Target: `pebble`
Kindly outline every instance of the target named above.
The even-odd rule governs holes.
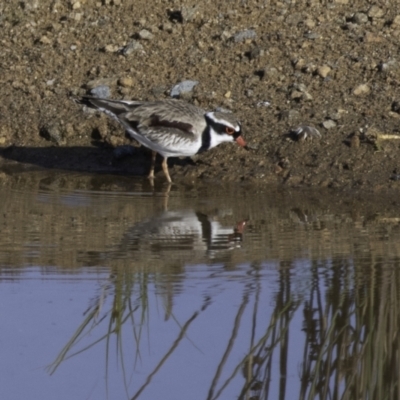
[[[315,40],[321,38],[321,35],[319,33],[313,32],[309,32],[305,34],[304,37],[311,40]]]
[[[252,60],[256,59],[264,55],[264,50],[259,48],[260,47],[254,47],[248,54],[249,58]]]
[[[400,15],[396,15],[398,16],[395,16],[392,22],[392,25],[399,26],[400,24]]]
[[[365,42],[368,43],[378,43],[383,41],[384,40],[382,36],[378,34],[375,34],[370,32],[366,32],[364,38]]]
[[[36,10],[39,6],[39,0],[27,0],[22,2],[24,10],[31,11],[32,11]]]
[[[373,18],[381,18],[385,15],[384,10],[379,7],[375,5],[372,5],[368,11],[368,17]]]
[[[171,89],[170,96],[174,98],[181,96],[183,93],[187,93],[192,91],[195,86],[199,83],[198,81],[190,80],[185,80],[187,81],[183,81],[176,85]]]
[[[398,68],[399,65],[397,61],[395,60],[390,60],[386,62],[381,62],[378,66],[380,72],[387,72],[390,70]]]
[[[101,86],[94,87],[94,88],[90,90],[91,95],[101,98],[108,98],[111,96],[111,92],[109,87],[105,85],[99,85]]]
[[[362,12],[356,12],[353,17],[352,19],[355,23],[359,24],[363,24],[367,23],[369,19],[368,20],[368,15]]]
[[[46,127],[42,128],[41,132],[42,136],[49,140],[58,144],[61,144],[63,141],[63,137],[58,127],[54,125],[51,125]]]
[[[350,142],[350,147],[353,148],[359,148],[360,146],[360,138],[358,134],[355,134],[351,137]]]
[[[353,91],[353,94],[357,96],[359,96],[366,95],[370,93],[370,87],[366,84],[360,84],[360,85],[356,87]]]
[[[240,32],[234,35],[234,42],[238,43],[246,40],[253,39],[256,37],[256,33],[255,30],[251,29],[249,29]]]
[[[120,48],[116,45],[109,44],[104,47],[105,52],[112,53],[117,52],[119,49]]]
[[[143,40],[150,40],[154,38],[154,36],[150,31],[146,29],[143,29],[138,33],[138,37]]]
[[[40,42],[43,44],[50,44],[51,42],[51,41],[48,37],[44,35],[44,37],[43,35],[40,39]]]
[[[135,40],[134,40],[129,43],[129,44],[125,46],[122,52],[125,56],[127,56],[133,53],[133,52],[140,51],[144,49],[142,44]]]
[[[323,65],[317,68],[317,72],[320,77],[325,78],[327,77],[331,70],[331,68],[327,65]]]
[[[189,22],[194,19],[194,18],[199,7],[199,4],[198,4],[194,6],[182,6],[181,13],[182,18],[183,22]]]
[[[322,125],[323,127],[328,130],[336,127],[337,125],[337,124],[334,120],[328,119],[324,121],[323,120]]]
[[[134,84],[134,82],[132,78],[128,77],[123,77],[118,80],[118,84],[123,87],[132,87]]]

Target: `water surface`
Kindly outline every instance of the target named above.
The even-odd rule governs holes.
[[[255,189],[248,187],[198,184],[169,186],[158,180],[153,188],[146,179],[42,171],[34,172],[19,171],[0,175],[0,316],[1,322],[0,397],[6,399],[158,399],[214,399],[399,398],[398,376],[399,360],[399,281],[400,221],[396,207],[382,210],[375,204],[352,202],[333,192]]]

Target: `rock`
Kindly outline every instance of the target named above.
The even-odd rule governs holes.
[[[385,13],[384,10],[379,7],[375,5],[374,5],[370,7],[368,11],[368,17],[375,19],[376,18],[381,18],[383,17]]]
[[[143,29],[138,33],[138,37],[143,40],[150,40],[154,38],[154,36],[150,31],[146,29]]]
[[[117,45],[109,44],[104,47],[104,51],[108,53],[114,53],[118,51],[119,49],[119,47]]]
[[[256,38],[256,34],[255,30],[251,29],[248,29],[235,34],[233,38],[236,43],[242,42],[247,40]]]
[[[336,127],[337,125],[338,124],[334,121],[330,119],[328,119],[324,121],[323,120],[322,125],[323,127],[328,130]]]
[[[62,144],[63,142],[63,136],[58,126],[56,125],[51,125],[43,127],[40,131],[40,135],[45,138],[45,139],[53,142],[58,144]]]
[[[399,66],[398,62],[395,60],[389,60],[386,62],[381,62],[378,66],[378,70],[381,72],[386,73],[392,70],[394,70],[398,68]]]
[[[392,25],[399,26],[400,26],[400,15],[396,15],[398,16],[395,16],[392,22]]]
[[[352,19],[353,21],[354,22],[358,24],[363,24],[367,23],[369,19],[367,14],[362,12],[356,12],[353,17]]]
[[[73,1],[72,8],[73,10],[77,9],[81,7],[81,3],[79,1],[75,1],[74,3]]]
[[[40,43],[45,44],[50,44],[51,42],[51,41],[48,37],[44,35],[44,37],[43,35],[40,39]]]
[[[319,33],[313,32],[308,32],[303,36],[306,38],[311,40],[315,40],[321,38],[321,35]]]
[[[129,43],[129,44],[124,47],[122,52],[126,57],[134,52],[135,52],[143,50],[143,45],[138,42],[139,41],[133,40]]]
[[[176,97],[180,97],[183,93],[187,93],[192,91],[195,86],[200,82],[192,80],[191,80],[187,80],[181,82],[173,87],[170,93],[170,96],[176,98]]]
[[[108,98],[111,96],[111,92],[109,87],[104,85],[100,85],[92,89],[91,90],[90,92],[93,96],[101,98]]]
[[[333,1],[337,4],[348,4],[349,2],[349,0],[335,0]]]
[[[350,142],[350,147],[353,148],[359,148],[360,146],[360,138],[358,134],[355,134],[351,137]]]
[[[360,85],[356,87],[353,91],[353,94],[357,96],[361,96],[369,94],[371,89],[370,88],[367,84],[360,84]]]
[[[28,0],[21,2],[21,4],[24,10],[29,11],[34,11],[39,8],[39,0]]]
[[[378,34],[370,33],[372,32],[366,32],[364,38],[365,42],[368,43],[379,43],[383,41],[384,40],[383,37]]]
[[[323,65],[317,68],[317,72],[320,77],[325,78],[327,77],[331,70],[331,68],[327,65]]]
[[[294,100],[296,100],[301,99],[303,95],[302,92],[301,92],[297,90],[292,90],[291,95],[290,93],[290,98]]]
[[[306,60],[301,58],[299,59],[293,60],[292,63],[294,66],[296,70],[301,71],[304,67],[305,69],[306,64]]]
[[[118,84],[123,87],[127,87],[128,88],[133,86],[134,84],[134,82],[132,78],[128,77],[123,77],[118,80]]]
[[[181,13],[182,18],[183,22],[189,22],[194,19],[194,18],[199,7],[199,4],[194,5],[196,6],[182,6]]]
[[[264,50],[259,48],[260,47],[255,47],[248,53],[247,53],[250,60],[253,60],[263,55],[264,55]]]

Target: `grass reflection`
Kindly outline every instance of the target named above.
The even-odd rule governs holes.
[[[353,260],[338,258],[330,261],[312,261],[309,265],[308,286],[299,288],[295,281],[296,262],[282,261],[277,267],[277,291],[269,297],[269,303],[265,304],[263,267],[256,263],[248,266],[247,279],[241,282],[242,291],[230,326],[223,326],[226,334],[225,346],[209,360],[213,370],[205,400],[224,399],[228,387],[240,384],[235,398],[253,400],[273,398],[324,399],[400,399],[398,379],[399,353],[399,261],[389,264],[387,260],[369,260],[370,270]],[[215,298],[204,296],[201,306],[193,306],[183,323],[174,313],[172,300],[176,294],[172,276],[133,272],[130,268],[115,269],[107,284],[103,285],[97,296],[88,309],[82,322],[49,369],[51,375],[67,359],[80,355],[101,342],[105,342],[105,370],[108,377],[110,357],[115,353],[121,367],[127,398],[139,399],[186,338],[191,342],[190,330],[201,315],[206,321],[208,308],[213,306]],[[178,327],[178,333],[151,368],[142,383],[132,385],[133,380],[128,371],[132,362],[136,365],[143,356],[140,351],[145,328],[150,331],[151,303],[149,299],[149,285],[155,281],[169,291],[161,294],[166,299],[165,310]],[[124,346],[127,342],[134,343],[135,357],[127,359],[129,353]],[[91,342],[76,350],[83,338],[90,336]],[[294,378],[290,372],[294,365],[298,366],[298,376]],[[293,397],[292,386],[298,387],[297,396]],[[301,351],[293,352],[294,348],[303,349],[301,358],[297,358]],[[197,349],[203,346],[194,340],[193,344]],[[116,340],[115,350],[111,344],[113,335]],[[238,347],[242,353],[241,359],[237,357]],[[176,279],[182,284],[182,273]],[[171,285],[165,285],[165,280],[172,281]]]

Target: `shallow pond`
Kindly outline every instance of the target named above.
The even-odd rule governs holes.
[[[1,326],[0,398],[10,400],[28,398],[45,400],[50,399],[217,399],[400,398],[398,382],[400,329],[399,261],[400,247],[400,216],[395,206],[387,210],[330,192],[255,189],[247,187],[196,184],[167,186],[162,180],[153,187],[146,179],[55,172],[22,170],[1,174],[0,179],[0,317]]]

